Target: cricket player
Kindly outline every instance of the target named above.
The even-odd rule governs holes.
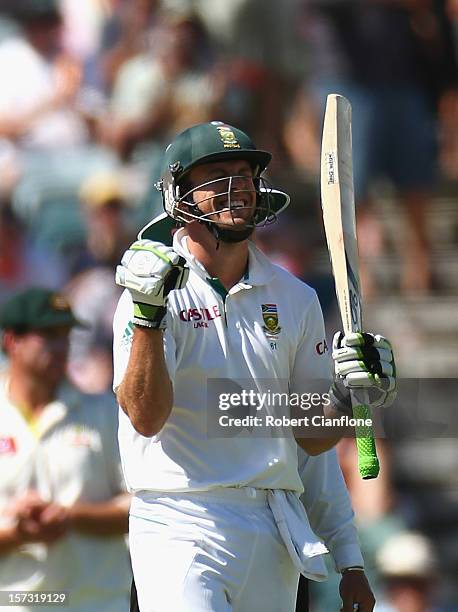
[[[261,176],[272,156],[257,149],[249,137],[236,128],[217,121],[191,127],[177,136],[165,151],[161,189],[165,212],[178,227],[171,246],[152,240],[170,221],[163,215],[145,228],[123,258],[116,271],[116,283],[125,288],[114,319],[114,386],[120,407],[119,438],[124,475],[133,497],[130,513],[130,542],[132,563],[141,612],[196,611],[218,612],[264,610],[273,612],[294,610],[299,573],[313,580],[327,579],[323,556],[328,551],[312,529],[299,497],[304,488],[298,470],[297,443],[309,455],[317,455],[333,447],[344,431],[323,429],[323,437],[297,435],[291,427],[265,435],[245,435],[236,428],[227,434],[209,434],[209,425],[222,411],[221,397],[234,399],[233,391],[251,384],[266,400],[270,388],[292,394],[304,390],[304,381],[329,380],[327,416],[352,414],[348,387],[363,387],[370,391],[373,407],[387,405],[394,395],[394,360],[388,341],[372,334],[336,335],[333,348],[334,377],[325,344],[322,312],[315,291],[281,268],[272,264],[249,240],[256,226],[273,222],[290,201],[286,193],[271,189]],[[262,417],[278,414],[276,406],[262,404]],[[371,612],[373,604],[355,601],[363,612]]]
[[[79,392],[65,379],[70,330],[79,324],[63,294],[40,287],[31,287],[21,291],[2,304],[0,312],[1,345],[8,359],[7,367],[0,374],[0,593],[3,598],[0,605],[21,612],[30,612],[38,605],[43,612],[47,612],[64,603],[68,612],[124,612],[128,604],[128,590],[131,576],[125,536],[128,522],[129,495],[125,491],[121,473],[116,437],[117,417],[110,404]]]

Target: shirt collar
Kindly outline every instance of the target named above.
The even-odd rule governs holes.
[[[275,273],[275,268],[268,258],[260,251],[252,241],[249,241],[248,246],[249,254],[247,274],[235,285],[242,288],[248,288],[265,285],[272,279]],[[180,228],[174,235],[173,244],[174,251],[185,258],[191,270],[192,270],[206,281],[210,276],[203,265],[198,261],[196,257],[190,253],[187,243],[187,235],[184,228]]]
[[[187,241],[188,241],[188,237],[184,228],[180,228],[174,235],[173,240],[173,248],[177,254],[183,257],[188,264],[190,269],[206,280],[209,276],[205,268],[197,258],[189,252]]]
[[[10,401],[8,392],[9,384],[9,379],[7,371],[0,376],[0,383],[3,388],[4,399],[11,408],[18,413],[25,422],[36,438],[40,438],[56,424],[64,419],[68,413],[69,407],[76,408],[78,404],[77,399],[77,395],[69,384],[64,383],[58,391],[56,399],[49,403],[37,417],[26,408],[17,406]]]

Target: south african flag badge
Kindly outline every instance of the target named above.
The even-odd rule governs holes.
[[[279,334],[282,328],[279,326],[277,306],[276,304],[261,304],[262,311],[262,315],[264,323],[263,330],[266,336],[275,336]]]

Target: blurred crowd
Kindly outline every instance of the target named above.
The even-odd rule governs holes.
[[[333,300],[332,280],[314,265],[317,252],[323,246],[317,184],[321,122],[326,94],[334,90],[347,96],[353,104],[354,171],[362,261],[369,262],[391,247],[374,212],[383,179],[397,190],[400,206],[408,220],[400,256],[399,291],[420,295],[436,289],[430,264],[427,219],[431,196],[439,184],[458,179],[458,95],[456,86],[457,2],[424,0],[391,0],[375,2],[300,0],[269,4],[269,10],[258,0],[217,1],[213,0],[3,0],[0,24],[0,236],[0,299],[36,279],[47,285],[66,289],[79,316],[91,318],[91,332],[76,337],[70,365],[75,379],[88,391],[109,389],[110,367],[111,317],[118,293],[112,282],[113,267],[140,226],[158,212],[161,205],[153,183],[159,178],[161,153],[174,134],[192,124],[216,118],[231,122],[252,134],[258,146],[275,153],[269,179],[291,193],[294,204],[288,217],[258,236],[261,245],[272,256],[317,287],[325,309]],[[372,273],[362,270],[365,298],[377,295]]]
[[[65,291],[78,318],[90,325],[72,332],[68,375],[83,392],[94,394],[107,393],[111,386],[112,315],[120,293],[113,280],[114,267],[140,227],[160,211],[161,204],[153,183],[159,179],[161,154],[174,134],[195,123],[216,119],[237,125],[252,135],[258,147],[274,153],[268,180],[292,195],[291,211],[275,225],[258,233],[259,244],[271,257],[317,288],[331,330],[337,326],[332,276],[319,263],[325,241],[321,227],[318,184],[321,126],[326,93],[337,92],[348,96],[353,106],[354,171],[364,295],[374,301],[381,290],[372,273],[372,262],[394,248],[377,215],[381,194],[393,194],[405,227],[399,253],[399,270],[393,292],[409,297],[439,294],[443,290],[431,262],[431,238],[427,223],[435,195],[443,190],[458,193],[458,0],[127,0],[1,0],[0,15],[0,303],[19,290],[37,284]],[[387,466],[386,481],[378,481],[370,495],[350,478],[354,465],[346,471],[373,571],[385,587],[386,610],[422,612],[433,609],[432,588],[439,584],[444,601],[450,602],[451,587],[439,580],[438,559],[431,553],[423,564],[416,558],[432,545],[419,535],[398,542],[401,552],[406,545],[414,560],[395,576],[388,576],[379,549],[383,540],[417,526],[397,502]],[[316,611],[335,609],[324,602],[329,593],[316,593]],[[397,605],[404,578],[407,604]],[[348,463],[349,451],[342,445],[342,463]]]

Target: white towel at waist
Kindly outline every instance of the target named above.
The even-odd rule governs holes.
[[[323,581],[327,579],[328,573],[322,555],[329,552],[325,545],[319,540],[312,530],[305,510],[297,494],[292,491],[277,489],[268,491],[267,500],[282,538],[297,570],[309,579],[316,581]]]

